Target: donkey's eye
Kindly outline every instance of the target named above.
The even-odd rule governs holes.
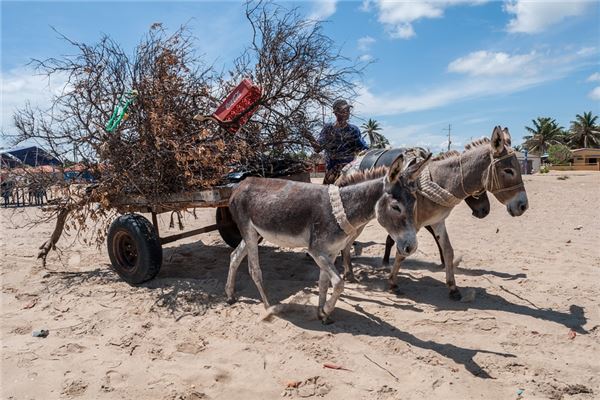
[[[504,168],[504,173],[509,174],[507,175],[513,176],[514,174],[514,170],[510,168],[506,168],[505,170]]]
[[[395,204],[394,204],[390,206],[392,207],[391,208],[395,210],[395,211],[402,212],[402,210],[399,205]]]

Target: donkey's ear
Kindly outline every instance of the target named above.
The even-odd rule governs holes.
[[[491,145],[493,150],[494,156],[497,156],[501,154],[504,149],[505,142],[505,138],[504,133],[501,128],[500,126],[496,126],[492,134],[491,141]]]
[[[397,158],[392,162],[388,171],[387,178],[388,182],[394,182],[399,177],[403,170],[404,160],[404,156],[403,154],[399,154]]]
[[[418,179],[421,173],[425,167],[430,161],[433,153],[428,153],[424,155],[424,159],[419,159],[419,161],[416,159],[411,160],[410,164],[406,168],[403,174],[408,181],[414,181]]]
[[[511,136],[507,127],[504,127],[502,131],[504,136],[504,140],[506,144],[506,145],[510,147],[512,143],[511,140]]]

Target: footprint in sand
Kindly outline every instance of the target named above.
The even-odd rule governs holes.
[[[101,390],[105,392],[111,392],[117,388],[121,387],[125,385],[127,380],[127,375],[115,370],[108,370],[105,374],[105,376],[102,381]]]
[[[21,335],[31,334],[32,328],[32,326],[30,325],[24,325],[26,326],[21,326],[14,328],[11,332],[12,334]]]
[[[199,341],[193,342],[185,342],[177,344],[176,349],[179,352],[190,354],[196,354],[204,350],[205,349],[208,342],[202,339],[197,340]]]
[[[87,389],[88,385],[86,382],[80,379],[74,380],[69,379],[65,381],[64,380],[62,394],[69,397],[76,397],[84,394]]]
[[[59,347],[57,350],[50,354],[57,356],[64,356],[69,354],[80,353],[87,349],[85,346],[80,345],[76,343],[69,343]]]

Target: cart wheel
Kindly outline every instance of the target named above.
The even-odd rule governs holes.
[[[228,207],[219,207],[216,211],[216,220],[217,228],[222,238],[230,247],[235,248],[238,246],[242,239],[242,237],[237,226],[232,217]]]
[[[162,249],[158,235],[152,224],[143,216],[135,214],[126,214],[118,217],[111,225],[108,232],[107,245],[110,260],[114,269],[122,279],[131,284],[138,284],[153,278],[158,274],[162,263]]]

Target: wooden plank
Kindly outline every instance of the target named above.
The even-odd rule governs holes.
[[[167,194],[163,197],[155,201],[149,201],[146,197],[138,195],[129,196],[125,195],[118,201],[110,205],[121,212],[152,212],[157,214],[194,208],[222,207],[227,205],[232,192],[238,184],[236,183],[226,185],[198,191]],[[304,171],[303,173],[287,176],[277,177],[282,179],[305,182],[310,182],[310,173]]]
[[[216,207],[226,205],[233,189],[235,185],[229,185],[200,191],[169,194],[155,201],[150,202],[146,197],[137,195],[131,196],[123,196],[119,201],[112,204],[115,208],[140,209],[146,207],[158,212],[162,212],[186,208],[201,207]]]
[[[205,227],[174,235],[166,237],[160,238],[160,241],[162,245],[169,243],[185,238],[212,231],[217,230],[217,225],[213,224]]]

